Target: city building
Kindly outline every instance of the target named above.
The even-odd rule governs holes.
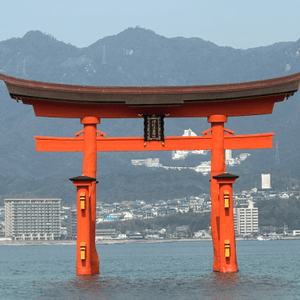
[[[184,150],[175,150],[177,151],[172,151],[172,159],[175,160],[184,160],[188,155],[195,154],[206,155],[208,152],[208,150],[194,150],[190,151]],[[181,136],[197,136],[197,134],[190,129],[186,130],[184,130],[184,134]]]
[[[271,174],[267,173],[269,174],[261,174],[262,188],[263,189],[271,189]]]
[[[159,159],[160,158],[148,158],[144,159],[132,159],[131,162],[132,164],[137,166],[138,165],[140,166],[145,165],[147,167],[162,167],[162,164],[160,164]]]
[[[174,237],[179,238],[187,238],[191,237],[190,226],[188,225],[183,225],[181,226],[177,226],[174,234]]]
[[[15,240],[52,240],[61,238],[61,233],[60,229],[61,223],[60,217],[61,199],[43,199],[45,198],[37,199],[20,199],[4,199],[5,209],[5,236],[10,237]]]
[[[100,240],[107,239],[116,238],[117,234],[117,233],[116,229],[106,229],[100,228],[102,229],[96,229],[96,240]]]
[[[244,235],[248,234],[257,233],[258,231],[258,208],[254,206],[254,202],[250,200],[247,208],[243,207],[238,208],[234,208],[234,221],[235,233],[238,235]]]
[[[76,239],[77,237],[77,210],[75,209],[71,210],[71,208],[68,212],[67,230],[67,239]]]

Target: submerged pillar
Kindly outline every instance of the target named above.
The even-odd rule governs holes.
[[[74,184],[77,188],[77,239],[76,262],[76,271],[77,275],[84,275],[99,274],[94,272],[95,268],[95,264],[93,244],[91,242],[91,236],[93,229],[92,223],[91,208],[91,192],[93,183],[96,182],[96,178],[94,178],[82,175],[77,177],[71,178],[70,179]],[[99,264],[98,267],[99,270]]]
[[[233,190],[232,186],[235,181],[239,176],[227,173],[223,173],[212,177],[216,180],[219,187],[219,216],[220,220],[219,237],[219,273],[233,272],[237,272],[238,268],[236,254],[236,246],[234,226],[233,203]]]
[[[100,122],[99,118],[91,116],[81,118],[81,122],[84,126],[84,140],[83,163],[83,175],[91,177],[96,178],[97,166],[97,144],[96,140],[97,136],[97,126]],[[99,259],[98,254],[96,248],[95,238],[96,232],[96,181],[93,181],[90,189],[91,199],[91,229],[90,236],[91,254],[92,256],[91,261],[92,265],[91,266],[92,274],[99,274]]]
[[[219,200],[218,196],[219,192],[219,187],[216,179],[213,178],[213,176],[226,172],[225,158],[224,139],[224,123],[227,122],[227,117],[223,115],[213,115],[208,118],[208,122],[211,123],[212,149],[211,147],[211,204],[212,208],[211,219],[211,230],[214,252],[214,257],[213,270],[217,272],[220,271],[220,223],[219,204]]]

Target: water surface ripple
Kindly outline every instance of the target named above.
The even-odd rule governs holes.
[[[237,241],[238,260],[240,272],[233,274],[220,274],[212,272],[213,255],[211,242],[142,243],[132,244],[96,245],[100,258],[100,275],[86,276],[75,276],[75,246],[58,245],[54,246],[0,246],[0,260],[1,264],[0,275],[0,299],[9,299],[126,299],[230,299],[300,299],[300,271],[299,266],[300,240],[260,241]]]

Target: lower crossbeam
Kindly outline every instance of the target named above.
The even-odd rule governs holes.
[[[121,137],[111,138],[100,136],[97,137],[97,151],[100,152],[135,151],[161,151],[190,150],[211,150],[212,146],[212,139],[210,134],[203,136],[183,137],[185,136],[173,137],[166,137],[164,142],[158,141],[151,141],[145,142],[143,137]],[[240,149],[256,149],[273,148],[273,137],[274,133],[266,133],[264,134],[242,135],[236,135],[224,134],[224,148],[233,150]],[[49,152],[80,152],[84,150],[84,138],[82,135],[75,138],[47,137],[43,137],[35,136],[36,142],[36,151]]]

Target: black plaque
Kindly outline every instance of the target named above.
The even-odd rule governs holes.
[[[164,141],[164,115],[144,115],[144,140],[147,141]]]

